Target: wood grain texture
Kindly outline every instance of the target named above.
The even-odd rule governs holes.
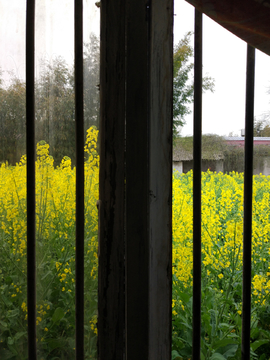
[[[148,35],[149,29],[149,8],[146,0],[127,0],[127,17],[126,90],[126,214],[126,360],[148,359],[148,305],[149,283],[149,260],[148,219],[149,168],[148,163],[149,131],[149,98],[148,94],[149,88],[149,77],[148,73],[149,63],[148,49],[149,43]]]
[[[171,319],[172,255],[172,173],[171,169],[172,159],[172,116],[173,46],[173,0],[154,0],[151,4],[150,67],[150,100],[150,120],[149,129],[150,133],[149,164],[150,173],[149,184],[149,287],[149,359],[154,360],[171,359]]]
[[[125,0],[111,1],[103,0],[101,4],[101,63],[100,86],[100,194],[99,252],[98,291],[98,358],[102,360],[109,360],[122,359],[124,352],[124,317],[125,313],[124,280],[124,136],[125,114]]]
[[[131,0],[112,2],[104,0],[101,4],[101,161],[100,173],[99,278],[99,315],[98,320],[99,342],[99,359],[122,359],[124,355],[127,360],[144,359],[167,360],[171,359],[171,274],[172,240],[171,235],[172,175],[171,171],[172,157],[172,117],[173,43],[172,39],[173,5],[172,0]],[[122,300],[125,292],[125,306]],[[123,252],[125,238],[125,253]]]

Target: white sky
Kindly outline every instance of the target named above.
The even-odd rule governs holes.
[[[203,133],[215,133],[221,135],[228,135],[231,131],[236,135],[240,135],[240,130],[244,128],[245,106],[246,43],[230,33],[204,15],[203,22],[203,57],[204,73],[209,75],[215,79],[215,93],[208,92],[203,95]],[[45,56],[49,59],[57,55],[63,56],[70,64],[73,60],[73,8],[74,0],[36,0],[36,49],[37,59]],[[0,40],[1,48],[0,65],[4,71],[13,69],[17,76],[24,78],[25,54],[25,1],[15,0],[0,0]],[[255,115],[258,119],[265,113],[270,112],[270,96],[266,93],[270,86],[270,57],[257,50],[256,59]],[[175,0],[174,33],[175,42],[179,41],[185,33],[194,29],[194,8],[183,0]],[[95,0],[84,0],[84,7],[85,41],[91,31],[99,32],[99,10],[95,5]],[[182,135],[191,135],[193,130],[192,114],[186,117],[186,124],[182,130]]]
[[[50,60],[56,56],[60,56],[64,58],[68,64],[72,64],[74,59],[74,0],[36,0],[35,29],[36,75],[38,75],[40,60],[43,59]],[[4,79],[8,80],[8,71],[12,71],[20,78],[25,79],[25,29],[26,1],[18,0],[0,0],[0,47],[1,51],[0,58],[0,66],[4,72]],[[99,23],[100,11],[95,5],[96,0],[84,0],[83,4],[84,10],[84,41],[88,41],[91,32],[99,33]]]
[[[240,130],[244,128],[245,118],[245,90],[246,58],[246,43],[229,32],[206,16],[203,16],[203,71],[215,79],[215,93],[208,92],[203,95],[203,133],[215,133],[221,135],[228,135],[231,131],[236,135],[240,136]],[[270,57],[259,51],[256,51],[255,88],[255,117],[260,118],[263,114],[270,111],[270,94],[267,94],[267,90],[270,89]],[[174,17],[174,38],[176,43],[182,38],[185,33],[194,29],[194,8],[183,0],[175,0]],[[181,135],[191,135],[193,131],[193,120],[192,115],[186,116],[186,125],[182,128]]]

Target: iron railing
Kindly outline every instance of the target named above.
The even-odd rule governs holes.
[[[171,203],[171,198],[172,58],[172,0],[147,3],[129,0],[111,4],[105,0],[101,5],[101,118],[100,232],[99,255],[99,341],[99,358],[103,360],[125,358],[130,359],[170,359],[171,331]],[[35,0],[27,0],[26,43],[26,103],[27,125],[27,290],[28,312],[28,348],[29,360],[36,360],[36,280],[35,235],[35,140],[34,82]],[[76,179],[76,359],[84,359],[84,154],[83,103],[82,0],[75,0],[75,78],[76,148],[77,154]],[[194,218],[193,327],[193,360],[200,360],[201,296],[201,132],[202,84],[202,14],[195,10],[195,69],[194,102],[194,191],[193,214]],[[246,126],[244,198],[244,251],[242,331],[242,359],[250,359],[250,331],[252,187],[254,75],[254,49],[248,46],[247,61]],[[163,159],[162,171],[158,162]],[[141,100],[141,104],[134,102],[134,98]],[[135,146],[140,162],[134,154]],[[126,258],[126,276],[124,271]],[[141,265],[141,271],[135,271]],[[145,275],[145,282],[140,281]]]

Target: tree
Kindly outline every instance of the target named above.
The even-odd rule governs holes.
[[[193,88],[194,90],[193,82],[191,78],[193,76],[192,71],[193,73],[194,64],[190,60],[193,56],[193,50],[190,44],[190,40],[192,33],[188,32],[180,42],[176,46],[174,50],[174,55],[173,59],[174,63],[173,76],[173,135],[174,141],[178,136],[178,127],[185,125],[185,116],[190,113],[189,104],[193,102]],[[210,77],[203,77],[203,91],[209,90],[213,92],[214,88],[214,80]]]
[[[50,144],[50,153],[54,158],[56,166],[58,165],[64,156],[69,156],[74,164],[75,162],[75,111],[74,96],[75,92],[74,83],[74,69],[68,66],[62,57],[58,57],[49,62],[44,62],[42,72],[36,86],[36,91],[37,137],[37,141],[44,140]],[[85,136],[88,128],[93,125],[99,127],[99,41],[96,35],[91,34],[89,42],[84,44],[84,118]]]
[[[264,118],[259,120],[255,119],[254,124],[254,137],[270,137],[270,124],[266,117]]]
[[[0,161],[3,162],[7,161],[12,164],[14,164],[19,161],[21,157],[26,151],[26,120],[25,97],[25,84],[13,74],[11,74],[11,79],[7,88],[2,87],[2,79],[0,82]]]
[[[74,164],[75,160],[75,131],[74,96],[74,80],[73,69],[67,65],[63,58],[57,57],[50,62],[44,61],[42,68],[41,75],[36,84],[36,142],[44,140],[50,144],[50,153],[54,158],[56,165],[59,165],[64,156],[69,156]]]
[[[43,140],[50,144],[50,153],[54,158],[54,164],[59,165],[63,157],[67,156],[71,158],[73,165],[75,162],[75,100],[74,77],[74,69],[71,65],[67,64],[63,58],[56,57],[49,61],[43,60],[40,67],[41,69],[40,74],[35,83],[35,104],[36,126],[36,142]],[[0,162],[7,161],[13,165],[20,160],[21,155],[26,154],[26,125],[25,96],[25,82],[12,75],[8,86],[4,85],[2,79],[2,71],[0,68]],[[96,35],[91,34],[88,42],[84,44],[84,104],[85,138],[87,129],[92,125],[99,126],[99,40]]]
[[[99,106],[100,102],[99,91],[99,72],[100,58],[99,45],[100,47],[99,38],[95,34],[91,34],[90,37],[89,42],[84,44],[84,103],[85,105],[84,110],[84,114],[85,128],[87,129],[94,125],[99,128]]]

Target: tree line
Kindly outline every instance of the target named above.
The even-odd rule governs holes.
[[[36,142],[43,140],[50,144],[50,153],[54,159],[54,164],[58,165],[64,156],[70,157],[74,165],[75,161],[75,120],[74,97],[74,69],[69,66],[62,57],[58,57],[50,61],[44,60],[40,65],[40,73],[35,85]],[[0,162],[7,161],[13,165],[20,160],[21,155],[26,154],[26,125],[25,102],[25,82],[13,76],[8,86],[4,86],[0,72]],[[192,33],[188,32],[184,37],[174,48],[173,93],[173,135],[174,141],[179,135],[179,128],[185,124],[185,116],[190,112],[189,104],[193,102],[193,49],[190,43]],[[84,44],[84,108],[85,130],[94,125],[99,127],[99,39],[92,34],[88,43]],[[210,77],[204,77],[203,82],[203,90],[214,90],[214,80]]]
[[[74,164],[75,162],[75,108],[74,69],[67,64],[64,59],[60,57],[56,57],[50,61],[44,60],[40,65],[40,74],[35,84],[35,112],[36,142],[43,140],[50,144],[50,153],[54,159],[55,165],[58,165],[64,156],[69,156]],[[26,111],[25,107],[26,87],[25,82],[13,75],[6,87],[2,79],[2,73],[0,73],[0,162],[8,161],[8,163],[13,165],[20,160],[21,156],[26,153]],[[92,34],[88,43],[84,45],[84,112],[85,130],[94,125],[98,126],[99,118],[99,40],[96,36]]]

